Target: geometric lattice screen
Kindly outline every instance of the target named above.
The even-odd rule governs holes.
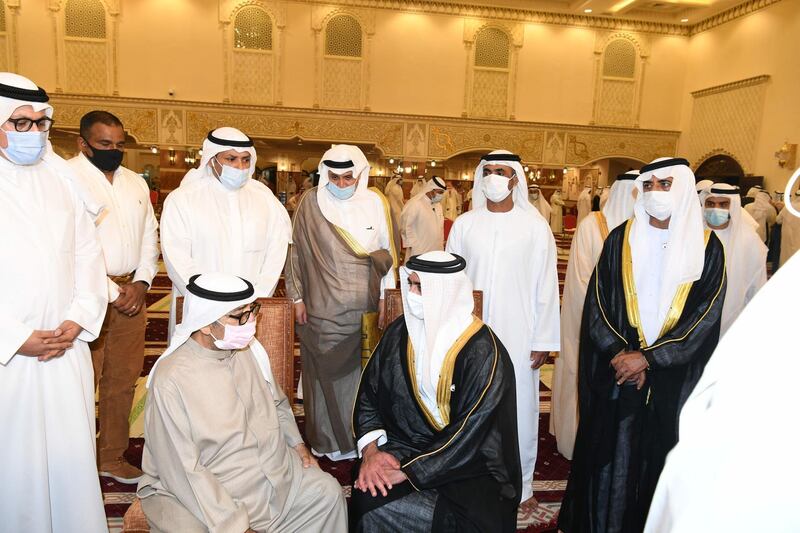
[[[472,71],[472,88],[471,115],[476,117],[507,118],[508,110],[508,97],[510,74],[510,48],[511,42],[508,34],[497,28],[488,27],[481,30],[475,37],[475,56]]]
[[[273,40],[273,21],[267,12],[257,6],[247,6],[239,11],[234,21],[232,65],[232,99],[238,102],[267,105],[273,103],[274,71]]]
[[[617,39],[610,42],[604,50],[602,60],[602,74],[600,79],[599,99],[596,122],[603,125],[632,126],[635,121],[635,111],[636,93],[638,84],[637,73],[637,54],[635,46],[629,41],[622,39]]]
[[[66,87],[68,92],[99,94],[108,93],[108,49],[105,8],[99,0],[67,0],[64,12],[65,38]]]
[[[329,108],[356,109],[361,107],[362,97],[361,93],[362,87],[363,65],[363,34],[361,25],[354,17],[347,15],[336,15],[329,20],[325,28],[325,51],[322,62],[323,78],[322,105]]]

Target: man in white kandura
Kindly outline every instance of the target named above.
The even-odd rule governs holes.
[[[781,233],[780,262],[780,266],[783,266],[800,247],[800,218],[791,215],[788,209],[784,207],[779,214],[776,221],[782,226]],[[800,188],[790,196],[784,195],[788,203],[790,201],[796,210],[800,209]]]
[[[473,209],[456,219],[449,237],[446,251],[463,256],[467,263],[466,271],[476,289],[483,291],[483,319],[496,333],[508,351],[515,367],[518,423],[523,485],[521,501],[532,500],[528,505],[534,504],[532,484],[538,443],[539,387],[539,370],[551,351],[559,351],[559,298],[555,241],[549,226],[528,200],[524,173],[519,156],[499,149],[483,157],[476,169],[473,190]]]
[[[446,186],[441,178],[433,176],[425,185],[416,196],[412,197],[403,209],[400,221],[404,248],[406,258],[416,255],[420,255],[432,251],[442,251],[444,238],[443,229],[443,220],[435,210],[435,205],[441,203]]]
[[[225,127],[210,131],[203,145],[203,153],[199,168],[188,171],[178,189],[169,194],[165,202],[161,222],[161,244],[167,270],[173,285],[173,301],[170,312],[170,333],[174,330],[176,296],[182,295],[190,277],[201,272],[215,271],[233,274],[254,281],[257,297],[270,297],[274,292],[284,265],[291,236],[291,222],[285,209],[266,186],[252,178],[256,163],[256,153],[251,139],[236,128]]]
[[[771,196],[768,192],[755,188],[751,188],[748,194],[753,193],[754,201],[746,205],[745,209],[755,220],[758,224],[757,233],[762,242],[767,242],[769,238],[769,234],[773,225],[776,223],[777,213],[776,209],[772,204]]]
[[[578,197],[576,205],[577,207],[577,214],[576,227],[580,224],[585,217],[592,211],[592,187],[587,185],[583,188]]]
[[[639,171],[630,171],[618,176],[611,188],[608,201],[601,211],[594,212],[578,226],[572,241],[564,286],[561,314],[561,351],[556,359],[554,368],[551,412],[549,432],[556,437],[558,451],[568,459],[572,460],[573,450],[578,423],[578,354],[583,307],[588,284],[609,232],[632,216],[636,195],[635,179],[639,176]]]
[[[528,198],[530,202],[537,210],[548,224],[549,226],[552,208],[544,197],[540,188],[538,185],[533,184],[528,186]]]
[[[444,214],[444,218],[454,221],[462,212],[463,201],[461,195],[452,182],[453,181],[448,181],[446,185],[446,189],[442,203]]]
[[[0,530],[11,533],[96,533],[108,531],[95,461],[95,409],[92,362],[88,342],[93,341],[100,332],[109,296],[102,252],[92,221],[76,191],[71,167],[49,149],[48,136],[53,114],[46,92],[28,79],[12,73],[0,73],[0,226],[1,272],[6,283],[0,305],[0,428]]]
[[[399,224],[399,222],[405,201],[402,185],[402,178],[400,175],[396,175],[388,182],[384,190],[384,195],[388,201],[390,206],[393,219]]]
[[[599,202],[601,211],[609,199],[611,186],[606,185],[608,186],[603,187],[600,193],[600,197]]]
[[[753,227],[742,219],[741,199],[738,187],[722,183],[713,185],[699,195],[704,208],[704,219],[706,227],[713,230],[724,245],[727,282],[726,292],[722,314],[720,335],[723,336],[755,294],[767,281],[766,265],[767,248],[757,235]]]
[[[103,328],[98,338],[90,345],[99,400],[98,464],[100,475],[112,478],[122,483],[136,483],[142,475],[141,470],[129,463],[123,456],[129,445],[129,420],[136,382],[142,371],[145,352],[146,308],[145,296],[158,270],[157,262],[159,255],[157,224],[150,198],[149,189],[142,177],[122,165],[126,134],[121,121],[111,113],[95,109],[82,117],[78,146],[82,153],[69,161],[86,195],[84,200],[87,205],[97,204],[102,208],[94,219],[104,256],[108,279],[109,303]]]
[[[254,337],[260,304],[254,303],[257,293],[250,282],[229,274],[210,273],[193,276],[187,283],[183,322],[176,328],[170,345],[150,372],[145,413],[145,445],[142,465],[145,472],[137,490],[152,533],[252,533],[256,531],[345,533],[347,527],[345,501],[337,480],[322,471],[303,442],[286,395],[276,384],[265,349]]]
[[[550,199],[550,204],[551,210],[550,223],[551,229],[554,235],[563,233],[563,211],[564,203],[561,192],[562,191],[556,189]]]
[[[797,391],[797,377],[800,372],[800,360],[797,356],[797,281],[800,276],[800,257],[796,256],[786,263],[759,292],[720,342],[680,413],[680,439],[668,456],[650,507],[645,533],[684,533],[707,532],[746,533],[757,531],[776,533],[794,533],[800,530],[800,493],[797,489],[797,481],[800,477],[800,432],[795,421],[800,408]],[[758,390],[757,400],[748,392],[754,390],[753,361],[757,353],[759,365],[775,370]],[[757,463],[746,467],[742,462],[757,457]]]

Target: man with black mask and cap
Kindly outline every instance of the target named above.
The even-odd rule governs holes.
[[[143,473],[124,459],[123,454],[128,447],[129,428],[128,421],[134,393],[134,385],[141,372],[144,358],[146,318],[145,296],[157,272],[158,248],[157,222],[151,205],[148,186],[141,176],[122,166],[126,134],[121,121],[109,112],[97,110],[85,114],[80,121],[80,136],[77,143],[81,153],[70,161],[79,185],[78,190],[92,215],[104,256],[108,279],[108,309],[99,338],[90,344],[94,373],[95,386],[99,386],[99,414],[100,428],[97,451],[100,474],[124,483],[136,483]]]

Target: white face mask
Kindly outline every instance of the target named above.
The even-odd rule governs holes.
[[[483,178],[483,191],[488,200],[497,203],[502,201],[511,194],[511,190],[509,188],[510,178],[495,174],[491,174]]]
[[[439,194],[435,194],[431,199],[431,203],[437,203],[441,202],[443,198],[443,194],[441,193],[437,193]]]
[[[424,318],[423,305],[423,299],[421,295],[409,291],[407,294],[406,303],[408,307],[407,311],[413,316],[421,320],[425,319]]]
[[[665,221],[672,215],[673,205],[673,197],[670,191],[651,191],[644,193],[644,208],[649,215],[660,221]]]
[[[224,186],[230,190],[237,190],[244,186],[250,177],[250,168],[239,169],[229,166],[220,164],[221,166],[221,173],[217,173],[213,161],[211,164],[212,170],[214,174]]]

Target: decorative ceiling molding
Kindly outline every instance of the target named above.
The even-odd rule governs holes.
[[[753,77],[703,89],[691,92],[690,94],[695,98],[728,91],[735,89],[756,85],[768,82],[770,79],[770,75],[762,75]]]
[[[703,20],[691,26],[689,34],[691,36],[711,29],[726,23],[748,15],[754,12],[780,2],[781,0],[751,0]]]
[[[556,165],[581,165],[606,157],[626,157],[647,161],[663,156],[674,156],[680,132],[675,131],[484,119],[477,119],[334,110],[117,97],[88,96],[62,93],[50,95],[59,129],[77,130],[81,115],[93,109],[106,109],[120,117],[129,133],[141,144],[173,148],[199,147],[208,130],[224,125],[236,125],[254,138],[324,142],[342,142],[375,145],[385,157],[403,158],[407,160],[446,159],[467,152],[486,151],[501,147],[513,149],[524,156],[526,163]]]
[[[462,3],[435,1],[409,0],[337,0],[336,5],[401,11],[417,13],[428,13],[475,18],[505,20],[509,21],[585,27],[614,31],[623,30],[647,33],[689,36],[702,32],[769,6],[782,0],[751,0],[705,19],[692,25],[686,24],[626,18],[596,16],[581,14],[550,12],[546,11],[495,6],[482,6]],[[319,0],[295,0],[310,4],[328,4]]]

